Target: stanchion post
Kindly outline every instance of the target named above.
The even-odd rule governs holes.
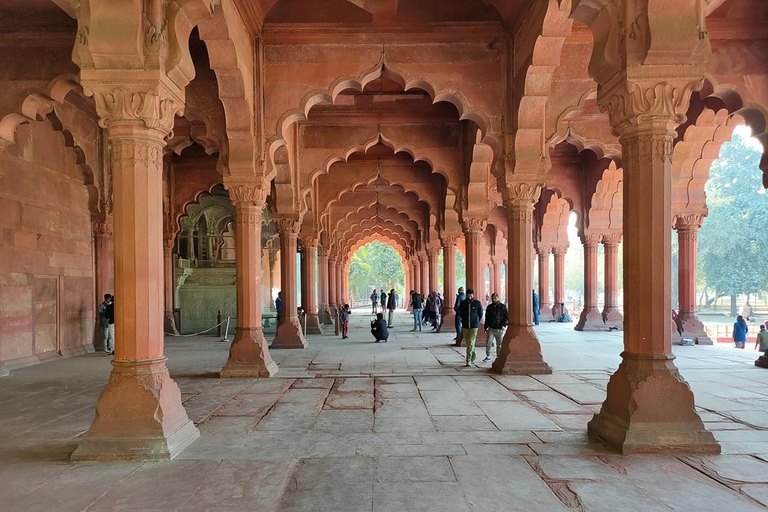
[[[217,325],[217,337],[220,337],[222,333],[221,331],[222,317],[222,316],[220,309],[217,313],[217,317],[216,321]]]

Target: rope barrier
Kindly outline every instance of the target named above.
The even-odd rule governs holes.
[[[190,337],[200,335],[217,328],[218,327],[224,324],[224,321],[221,322],[206,330],[191,334],[178,334],[169,333],[165,332],[164,334],[167,336],[178,337]],[[227,321],[228,322],[229,321],[229,317],[228,316]]]

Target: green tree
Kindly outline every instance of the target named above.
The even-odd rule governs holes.
[[[731,296],[732,313],[735,314],[735,300],[737,295],[762,292],[768,288],[768,198],[762,185],[762,173],[759,167],[761,151],[744,131],[736,129],[731,141],[723,144],[719,157],[711,166],[710,177],[705,186],[709,214],[699,232],[698,272],[704,285],[715,290],[718,296]]]
[[[393,247],[378,241],[373,241],[360,248],[353,254],[349,274],[350,291],[353,297],[366,300],[372,288],[389,290],[395,288],[402,297],[404,282],[404,271],[401,258]]]

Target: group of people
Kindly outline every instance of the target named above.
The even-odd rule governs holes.
[[[411,289],[410,294],[411,299],[409,304],[412,310],[414,323],[412,332],[418,331],[422,331],[423,325],[432,325],[432,331],[436,331],[440,327],[441,314],[443,303],[442,296],[437,292],[431,292],[426,296]]]
[[[103,352],[107,355],[114,355],[115,340],[114,307],[114,296],[110,294],[105,294],[103,302],[97,307],[98,319],[98,326],[102,329],[103,337]]]
[[[748,324],[743,315],[738,315],[733,325],[732,340],[733,338],[735,348],[744,349],[745,347],[749,330]],[[765,323],[760,325],[756,341],[755,350],[765,353],[768,349],[768,320]]]
[[[379,294],[375,288],[370,297],[372,308],[371,314],[376,315],[378,314],[379,305],[381,308],[382,318],[385,311],[388,311],[387,326],[391,328],[394,317],[394,312],[397,307],[399,299],[395,290],[391,288],[388,295],[383,288]]]
[[[474,289],[467,289],[465,294],[463,287],[460,287],[453,307],[456,314],[456,345],[460,347],[462,339],[466,345],[466,353],[465,366],[469,367],[476,359],[475,345],[481,323],[486,335],[486,356],[483,362],[490,362],[493,349],[497,358],[500,353],[504,334],[508,324],[508,313],[507,306],[499,300],[499,295],[495,292],[490,295],[490,301],[484,313],[482,303],[474,297]]]

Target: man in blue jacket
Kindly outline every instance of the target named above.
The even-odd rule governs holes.
[[[455,322],[456,336],[454,340],[455,342],[455,346],[461,346],[462,340],[462,322],[461,317],[459,313],[459,306],[466,298],[463,287],[459,287],[457,297],[456,295],[455,303],[453,308],[455,313]]]
[[[457,316],[461,316],[462,325],[463,327],[462,331],[463,339],[466,344],[466,362],[465,366],[468,367],[476,360],[475,345],[478,331],[483,315],[482,303],[474,298],[474,291],[471,289],[467,289],[466,299],[459,304],[459,311]]]

